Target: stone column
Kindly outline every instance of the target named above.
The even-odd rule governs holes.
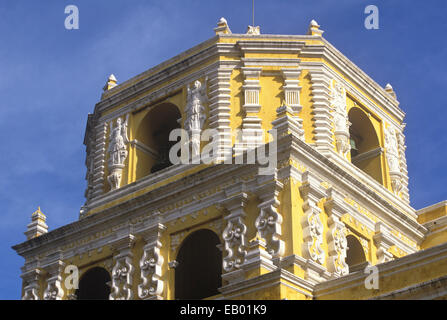
[[[132,279],[134,271],[132,249],[135,242],[135,238],[133,234],[128,234],[116,241],[111,245],[116,254],[114,254],[115,265],[112,270],[112,291],[110,295],[110,300],[131,300],[134,296],[132,289],[133,280]]]

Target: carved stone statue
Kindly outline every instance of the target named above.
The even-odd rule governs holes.
[[[119,188],[121,180],[122,169],[124,168],[124,163],[126,159],[128,154],[127,147],[128,142],[127,132],[128,116],[123,124],[121,118],[116,119],[116,125],[117,126],[113,127],[113,122],[110,122],[110,140],[108,150],[109,155],[109,159],[108,163],[110,175],[108,176],[108,180],[112,190]]]
[[[331,104],[334,110],[334,123],[335,129],[334,133],[336,140],[337,151],[345,157],[350,150],[349,133],[349,122],[346,107],[346,89],[334,80],[331,87]]]
[[[205,85],[202,86],[202,83],[198,80],[195,81],[192,90],[189,85],[187,88],[187,96],[186,115],[185,128],[190,135],[192,148],[193,148],[193,154],[197,155],[200,151],[200,134],[204,123],[206,118],[204,104],[207,100],[206,90],[207,84],[207,79],[205,79]]]
[[[206,81],[204,87],[199,80],[196,80],[192,89],[188,85],[187,92],[187,103],[186,110],[187,118],[185,124],[185,129],[189,131],[197,130],[201,130],[206,117],[204,113],[205,110],[203,104],[207,100],[206,93]]]
[[[385,139],[386,157],[389,169],[389,172],[391,180],[392,187],[395,194],[399,194],[403,186],[402,183],[402,175],[400,167],[399,154],[398,143],[395,130],[389,127],[385,131]]]

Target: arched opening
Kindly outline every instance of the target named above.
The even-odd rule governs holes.
[[[76,296],[78,300],[108,300],[110,293],[110,288],[109,283],[111,280],[109,273],[104,268],[98,267],[94,267],[86,272],[81,278],[79,283],[79,287],[76,291]]]
[[[348,249],[347,251],[346,262],[349,267],[350,270],[354,267],[363,263],[366,262],[366,259],[363,248],[360,242],[356,237],[352,235],[349,235],[346,237],[347,241],[347,245]]]
[[[382,176],[381,155],[383,151],[380,145],[378,137],[373,125],[366,114],[360,108],[352,108],[349,112],[348,116],[351,123],[350,130],[351,156],[351,162],[357,167],[369,175],[381,184],[383,184]]]
[[[139,127],[136,134],[136,157],[137,161],[136,178],[138,179],[147,175],[158,171],[170,166],[169,155],[170,148],[177,142],[169,140],[169,135],[172,130],[181,127],[178,121],[181,117],[180,111],[174,104],[168,103],[163,103],[152,108],[144,118]]]
[[[178,253],[176,260],[179,263],[175,270],[175,299],[201,299],[219,294],[218,288],[221,287],[222,259],[222,253],[217,247],[220,243],[219,237],[213,232],[209,230],[202,229],[195,232],[188,236],[183,242]]]

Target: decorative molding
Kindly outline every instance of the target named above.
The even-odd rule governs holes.
[[[62,260],[57,260],[57,261],[48,265],[42,268],[50,275],[47,281],[47,286],[44,292],[43,296],[44,300],[62,300],[64,296],[64,292],[62,288],[62,275],[65,264]]]
[[[247,29],[247,30],[246,34],[249,35],[260,35],[260,27],[258,26],[253,26],[249,25]]]
[[[293,116],[299,125],[299,129],[303,130],[303,120],[299,116],[300,111],[301,113],[302,107],[300,100],[300,96],[301,88],[299,85],[299,78],[301,74],[301,70],[297,68],[282,68],[281,71],[284,82],[283,88],[284,94],[284,101],[285,105],[289,106],[293,111]]]
[[[409,185],[409,181],[407,164],[406,157],[405,153],[406,151],[405,137],[403,133],[403,128],[402,131],[398,131],[396,132],[398,143],[398,150],[400,157],[400,167],[402,175],[402,187],[401,191],[402,199],[408,203],[410,203],[410,196],[408,187]],[[402,126],[405,127],[405,124]]]
[[[302,178],[303,182],[299,189],[303,202],[303,207],[304,215],[301,220],[303,232],[303,250],[305,258],[310,259],[319,264],[324,265],[325,259],[325,253],[322,247],[323,243],[323,235],[324,227],[320,216],[321,210],[318,206],[318,202],[326,195],[319,183],[315,181],[310,177],[308,172],[304,172]]]
[[[22,300],[40,300],[40,287],[39,283],[43,276],[44,272],[44,271],[38,268],[36,268],[23,273],[21,276],[23,280],[23,287],[24,285]]]
[[[111,245],[113,250],[117,252],[114,256],[115,264],[112,270],[112,291],[109,298],[111,300],[133,300],[133,293],[132,288],[134,267],[133,264],[133,254],[131,250],[135,242],[135,238],[132,234],[128,234],[116,241]]]
[[[116,121],[116,125],[117,126],[113,127],[113,121],[110,122],[110,134],[108,150],[107,151],[109,155],[108,164],[109,175],[107,179],[110,185],[112,191],[120,188],[121,183],[122,171],[125,165],[124,164],[128,154],[127,145],[129,142],[127,134],[128,120],[128,114],[123,124],[122,120],[119,116]]]
[[[331,91],[330,100],[331,106],[333,110],[334,134],[336,142],[336,146],[338,153],[346,159],[348,154],[351,150],[349,129],[350,123],[348,117],[347,111],[346,90],[340,83],[333,79],[331,82]]]
[[[227,224],[222,234],[222,237],[224,241],[224,247],[226,255],[223,259],[223,268],[225,272],[230,272],[241,267],[244,264],[247,253],[246,235],[247,229],[244,219],[246,215],[244,209],[246,205],[248,197],[246,193],[242,192],[238,194],[230,197],[225,200],[221,201],[220,205],[224,207],[228,210],[229,213],[223,217]]]
[[[346,262],[347,250],[347,242],[346,235],[347,231],[345,225],[341,220],[342,216],[349,210],[343,199],[343,195],[331,187],[326,190],[327,197],[324,205],[326,213],[328,214],[328,230],[327,234],[328,246],[328,270],[336,276],[343,276],[349,273],[349,267]]]
[[[385,130],[385,146],[386,152],[385,152],[388,165],[390,178],[391,180],[392,188],[395,194],[398,195],[402,189],[402,175],[400,167],[400,163],[399,148],[395,129],[389,126]]]
[[[236,142],[235,149],[236,154],[239,155],[244,151],[252,149],[257,147],[263,143],[264,132],[261,124],[262,120],[257,116],[261,109],[260,96],[260,92],[261,88],[260,83],[260,79],[262,68],[256,67],[242,67],[242,72],[245,78],[243,87],[244,95],[244,104],[242,107],[245,114],[242,123],[242,129],[241,136],[236,138],[239,140]]]
[[[273,129],[276,129],[277,138],[283,137],[289,134],[296,136],[300,139],[304,141],[304,131],[293,115],[294,113],[292,109],[288,105],[283,105],[276,110],[277,114],[276,119],[272,123]]]
[[[144,245],[142,257],[140,261],[141,279],[141,283],[138,287],[138,296],[142,299],[161,299],[164,287],[164,283],[161,279],[162,275],[162,270],[164,259],[160,251],[162,244],[160,239],[162,234],[166,229],[166,226],[158,222],[156,225],[147,229],[141,233],[146,244]]]
[[[106,148],[107,132],[107,128],[108,126],[106,122],[99,124],[95,127],[96,132],[95,141],[95,145],[93,161],[93,173],[92,190],[91,197],[92,199],[103,194],[104,193],[105,167]]]
[[[218,23],[216,28],[214,28],[215,34],[218,35],[226,34],[230,34],[232,33],[228,25],[227,20],[223,17],[221,17]]]
[[[186,117],[184,125],[184,129],[188,132],[189,136],[189,141],[191,150],[190,155],[191,158],[195,158],[200,155],[201,132],[206,118],[205,108],[204,103],[208,102],[207,91],[207,79],[206,77],[203,85],[198,79],[194,83],[191,90],[191,85],[187,84],[187,100],[185,109]]]
[[[232,139],[230,127],[230,115],[231,107],[230,109],[231,91],[230,86],[231,76],[233,68],[231,66],[219,65],[217,69],[210,74],[209,87],[210,91],[209,106],[209,128],[218,130],[219,136],[219,147],[218,145],[219,153],[217,159],[219,161],[232,157]]]
[[[344,223],[339,220],[335,215],[331,215],[328,220],[329,231],[328,232],[328,244],[329,252],[328,270],[336,276],[343,276],[349,273],[349,267],[346,262],[347,252],[347,248],[346,229]]]
[[[277,211],[280,204],[278,198],[279,194],[283,187],[282,183],[277,178],[277,173],[271,176],[261,176],[266,181],[257,181],[261,185],[253,192],[259,197],[261,202],[258,206],[260,213],[255,222],[256,227],[260,236],[265,240],[267,252],[274,258],[282,256],[285,249],[283,240],[280,239],[281,233],[282,215]]]
[[[375,244],[377,248],[376,252],[377,258],[378,263],[382,263],[387,262],[393,260],[393,255],[388,250],[395,244],[388,229],[381,221],[376,224],[376,233],[373,238]]]
[[[324,69],[311,69],[309,72],[311,83],[312,102],[314,127],[314,135],[316,148],[323,154],[327,154],[329,150],[333,150],[332,126],[330,101],[331,93],[331,85],[329,77]]]
[[[173,234],[170,235],[170,246],[171,252],[175,252],[177,248],[180,244],[184,237],[186,233],[185,231],[183,231]]]

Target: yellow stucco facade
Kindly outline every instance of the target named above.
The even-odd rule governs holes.
[[[405,154],[404,116],[391,85],[383,89],[323,38],[320,27],[312,22],[307,35],[232,34],[225,20],[220,19],[214,37],[123,83],[110,77],[87,125],[85,141],[87,149],[87,179],[86,202],[77,221],[48,233],[44,213],[35,214],[26,234],[29,240],[13,248],[24,257],[22,296],[26,299],[79,299],[90,297],[86,287],[100,284],[85,280],[91,270],[105,270],[107,298],[114,299],[392,299],[422,298],[445,299],[447,295],[447,206],[445,202],[417,211],[410,205]],[[212,162],[166,164],[170,130],[183,128],[191,135],[190,143],[194,143],[194,132],[212,129],[217,133]],[[266,145],[269,152],[269,162],[276,165],[266,174],[260,174],[260,162],[235,164],[238,153],[245,154]],[[67,285],[67,265],[79,269],[80,288]],[[202,153],[212,141],[197,141]]]

